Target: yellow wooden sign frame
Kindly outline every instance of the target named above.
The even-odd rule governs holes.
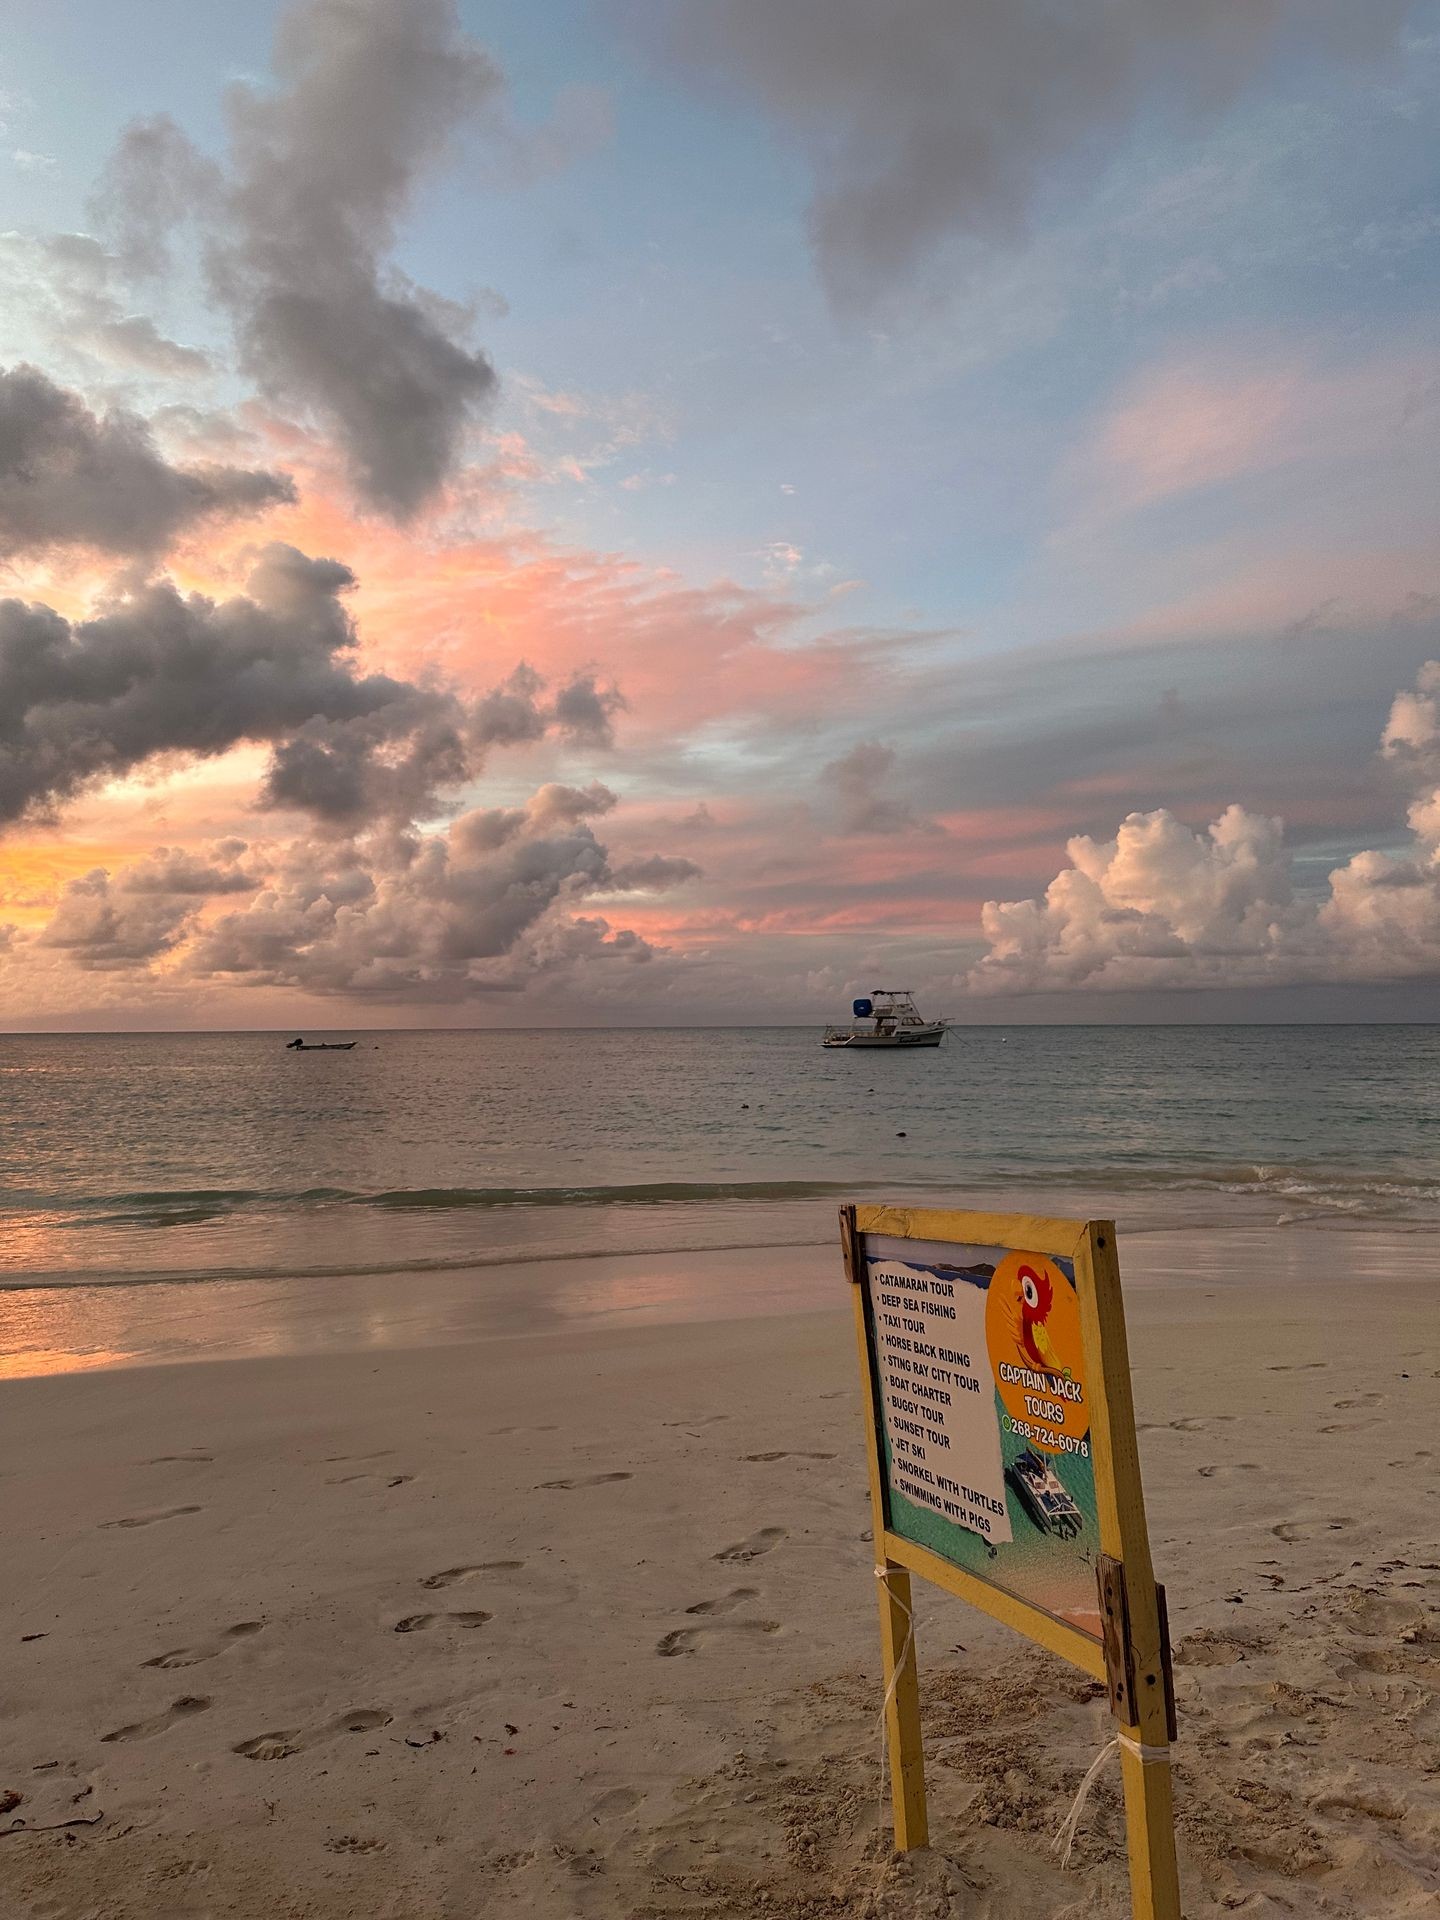
[[[1134,1920],[1180,1920],[1169,1754],[1173,1715],[1163,1597],[1153,1576],[1137,1450],[1127,1344],[1113,1223],[875,1205],[840,1208],[842,1247],[852,1291],[863,1389],[887,1709],[886,1713],[895,1845],[902,1851],[929,1844],[910,1577],[913,1572],[966,1601],[1107,1684],[1120,1746]],[[1106,1594],[1107,1632],[1104,1644],[888,1529],[879,1407],[872,1378],[861,1235],[988,1246],[1072,1261],[1080,1314],[1101,1553],[1119,1574]]]

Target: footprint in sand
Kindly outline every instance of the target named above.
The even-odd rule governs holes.
[[[724,1413],[716,1413],[706,1416],[699,1416],[692,1419],[662,1422],[662,1425],[667,1428],[703,1426],[728,1419],[730,1416]]]
[[[217,1657],[233,1644],[261,1631],[264,1623],[260,1621],[242,1621],[226,1629],[214,1640],[192,1647],[176,1649],[154,1657],[142,1663],[143,1667],[167,1670],[188,1667]]]
[[[473,1610],[433,1614],[425,1613],[405,1617],[395,1624],[394,1631],[398,1633],[408,1633],[449,1626],[465,1629],[474,1629],[484,1625],[494,1616],[487,1611]]]
[[[501,1560],[493,1562],[459,1566],[443,1570],[421,1579],[420,1584],[427,1589],[440,1589],[488,1572],[504,1572],[521,1570],[525,1563],[520,1560]]]
[[[1232,1420],[1236,1416],[1215,1415],[1207,1417],[1189,1416],[1166,1422],[1141,1422],[1136,1425],[1136,1432],[1170,1431],[1188,1434],[1208,1431],[1211,1425]]]
[[[1197,1472],[1202,1477],[1227,1477],[1231,1474],[1259,1470],[1262,1463],[1244,1462],[1239,1463],[1211,1465],[1198,1468]]]
[[[173,1702],[168,1709],[150,1718],[115,1730],[101,1737],[104,1743],[126,1742],[154,1737],[166,1731],[179,1721],[207,1710],[211,1704],[210,1698],[199,1696],[183,1696]]]
[[[379,1479],[381,1475],[375,1473],[359,1472],[327,1479],[327,1484],[336,1486],[350,1484],[358,1481]],[[408,1474],[401,1474],[386,1479],[387,1488],[395,1488],[411,1482],[415,1476]]]
[[[625,1481],[633,1477],[629,1472],[614,1471],[578,1477],[558,1479],[538,1484],[542,1490],[571,1490]]]
[[[198,1505],[183,1505],[122,1518],[99,1524],[106,1529],[130,1529],[146,1526],[175,1517],[197,1513],[204,1509]]]
[[[553,1424],[534,1426],[511,1425],[491,1430],[492,1436],[506,1436],[518,1433],[540,1433],[558,1431],[558,1426]]]
[[[746,1587],[737,1587],[725,1595],[693,1604],[686,1608],[686,1614],[711,1616],[724,1614],[758,1597],[758,1590]]]
[[[599,1821],[630,1812],[640,1805],[644,1795],[630,1787],[619,1786],[600,1796],[590,1809],[593,1820]]]
[[[774,1450],[743,1456],[746,1462],[775,1462],[787,1459],[799,1459],[817,1461],[829,1461],[837,1458],[834,1453],[779,1450]]]
[[[1386,1794],[1382,1791],[1372,1792],[1357,1788],[1324,1793],[1312,1803],[1316,1812],[1323,1813],[1354,1813],[1368,1819],[1386,1823],[1401,1824],[1408,1818],[1411,1810],[1402,1798]]]
[[[1271,1529],[1272,1534],[1288,1544],[1295,1544],[1315,1538],[1327,1532],[1344,1531],[1356,1524],[1352,1518],[1343,1516],[1281,1523]]]
[[[392,1457],[396,1449],[388,1449],[359,1455],[325,1456],[325,1464],[346,1463],[360,1461],[366,1461]]]
[[[776,1526],[761,1529],[744,1540],[714,1554],[712,1558],[718,1562],[726,1564],[744,1564],[771,1552],[787,1536],[786,1529]]]
[[[141,1463],[149,1465],[174,1463],[179,1464],[212,1464],[214,1456],[210,1453],[196,1449],[180,1453],[152,1457]]]
[[[1275,1371],[1294,1371],[1317,1370],[1322,1369],[1328,1366],[1328,1362],[1319,1361],[1308,1363],[1278,1363],[1270,1365],[1266,1370]]]
[[[1383,1404],[1383,1395],[1372,1392],[1334,1402],[1335,1410],[1340,1411],[1374,1407]]]
[[[780,1631],[780,1623],[771,1621],[720,1621],[708,1626],[673,1630],[664,1635],[657,1644],[656,1651],[661,1657],[673,1657],[695,1653],[709,1635],[721,1632],[736,1632],[748,1634],[772,1634]]]
[[[1200,1629],[1180,1641],[1174,1648],[1173,1659],[1176,1665],[1227,1666],[1243,1662],[1258,1649],[1258,1644],[1227,1636],[1208,1629]]]
[[[1325,1434],[1357,1432],[1380,1423],[1375,1419],[1362,1419],[1351,1421],[1322,1424],[1318,1431]]]
[[[391,1719],[389,1713],[379,1709],[359,1709],[339,1716],[318,1728],[307,1730],[282,1730],[265,1733],[235,1745],[231,1750],[242,1756],[259,1761],[271,1761],[287,1758],[344,1733],[370,1732],[388,1725]]]
[[[1364,1672],[1403,1679],[1415,1674],[1424,1656],[1413,1644],[1402,1644],[1398,1646],[1347,1649],[1347,1656]],[[1428,1670],[1433,1673],[1434,1669],[1432,1664]]]

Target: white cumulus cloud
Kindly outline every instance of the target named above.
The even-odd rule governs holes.
[[[1423,665],[1413,688],[1397,694],[1382,736],[1381,753],[1414,787],[1407,818],[1411,843],[1401,854],[1364,850],[1330,873],[1326,892],[1318,896],[1297,888],[1282,821],[1231,804],[1204,832],[1192,830],[1166,808],[1128,815],[1109,841],[1079,835],[1066,846],[1069,865],[1050,882],[1042,899],[986,902],[981,925],[990,949],[968,975],[969,989],[981,993],[1258,986],[1313,981],[1378,981],[1440,974],[1440,661]]]

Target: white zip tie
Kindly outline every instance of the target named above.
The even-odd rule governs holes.
[[[1119,1745],[1146,1763],[1169,1762],[1171,1750],[1168,1745],[1148,1745],[1132,1740],[1124,1734],[1117,1734],[1115,1738]]]
[[[1169,1763],[1170,1752],[1169,1746],[1148,1745],[1134,1740],[1122,1733],[1116,1733],[1103,1747],[1083,1777],[1068,1814],[1052,1841],[1052,1851],[1061,1852],[1060,1867],[1063,1872],[1068,1866],[1081,1818],[1091,1790],[1108,1760],[1123,1748],[1146,1764]]]

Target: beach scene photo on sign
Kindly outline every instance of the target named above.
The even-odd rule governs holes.
[[[1100,1547],[1078,1306],[1072,1261],[981,1246],[964,1247],[865,1235],[863,1245],[874,1375],[883,1412],[890,1523],[893,1531],[1097,1639],[1101,1633],[1096,1581]]]

